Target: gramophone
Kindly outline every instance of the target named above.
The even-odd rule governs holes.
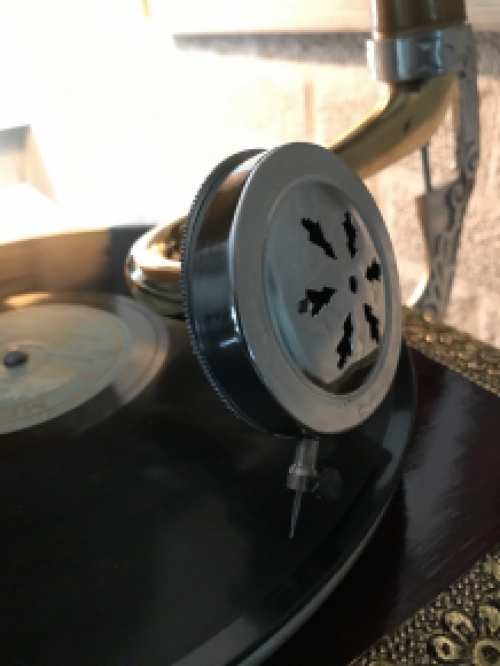
[[[36,239],[0,247],[0,259],[8,276],[1,288],[0,348],[2,352],[0,414],[0,505],[4,544],[0,585],[12,628],[0,634],[0,655],[7,664],[180,664],[187,666],[262,662],[305,622],[342,580],[373,536],[397,490],[414,423],[417,397],[413,359],[402,336],[402,311],[396,259],[384,221],[363,179],[420,148],[427,191],[418,202],[428,253],[428,269],[410,303],[415,310],[442,319],[449,298],[463,222],[479,159],[479,123],[474,40],[461,2],[376,0],[373,4],[374,32],[368,44],[368,63],[376,79],[386,84],[386,97],[368,118],[328,148],[296,142],[269,150],[251,149],[229,157],[213,169],[200,188],[186,217],[147,231],[136,227]],[[452,103],[456,109],[457,177],[438,189],[432,187],[427,144]],[[85,250],[85,270],[74,269]]]

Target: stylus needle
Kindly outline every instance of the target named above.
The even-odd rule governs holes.
[[[297,490],[294,495],[291,518],[291,522],[289,538],[293,540],[295,532],[300,510],[302,498],[303,491]]]

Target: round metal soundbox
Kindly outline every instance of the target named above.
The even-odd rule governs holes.
[[[360,178],[334,154],[315,145],[295,142],[268,152],[253,151],[238,154],[221,163],[204,183],[188,216],[182,258],[182,286],[186,319],[196,354],[216,391],[234,412],[258,429],[278,435],[296,435],[302,433],[338,433],[357,426],[374,412],[389,390],[395,374],[401,343],[401,306],[398,276],[393,249],[384,222],[372,197]]]

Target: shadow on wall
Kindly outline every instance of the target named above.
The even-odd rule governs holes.
[[[271,34],[178,35],[174,37],[174,42],[178,50],[205,51],[221,55],[245,56],[265,59],[295,62],[359,66],[366,65],[366,40],[370,38],[370,33],[286,34]],[[500,48],[500,32],[476,32],[478,48],[478,66],[480,75],[500,78],[500,64],[497,59]]]

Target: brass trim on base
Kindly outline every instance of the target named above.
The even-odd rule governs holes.
[[[483,388],[500,397],[500,350],[476,339],[466,333],[457,330],[411,308],[403,308],[403,334],[409,346],[424,354],[433,360],[453,370]]]
[[[500,611],[497,606],[500,595],[500,547],[493,552],[480,559],[471,570],[391,634],[386,636],[359,658],[352,662],[350,666],[439,666],[443,664],[456,664],[462,666],[492,666],[500,653]]]

